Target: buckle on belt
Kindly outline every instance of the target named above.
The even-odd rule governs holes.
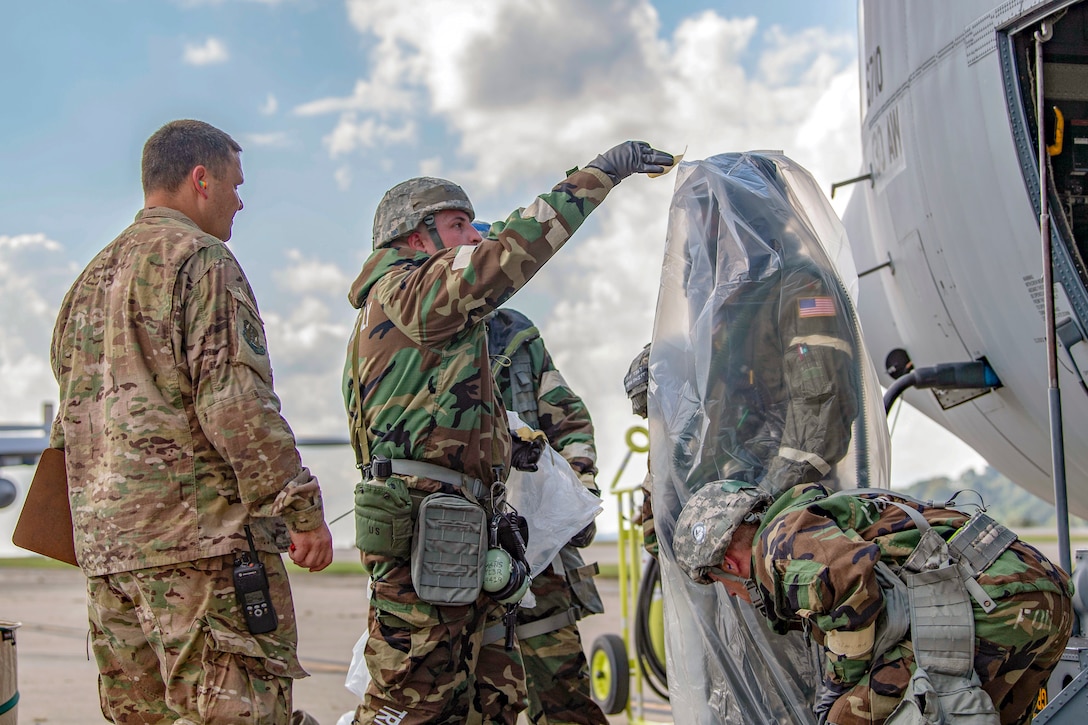
[[[478,499],[485,498],[488,494],[488,488],[480,479],[472,477],[467,474],[426,462],[409,459],[387,459],[376,456],[370,465],[370,472],[376,479],[381,477],[377,475],[379,464],[383,467],[388,466],[389,475],[396,474],[430,479],[453,486]]]

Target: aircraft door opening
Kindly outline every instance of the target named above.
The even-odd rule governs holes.
[[[1053,25],[1053,36],[1045,43],[1043,64],[1044,126],[1049,166],[1048,181],[1051,218],[1055,232],[1055,280],[1063,285],[1082,328],[1088,324],[1088,270],[1084,262],[1088,257],[1088,3],[1079,2],[1066,5],[1009,34],[1006,62],[1011,66],[1014,87],[1006,88],[1014,134],[1027,143],[1018,143],[1027,188],[1038,212],[1038,164],[1032,139],[1037,137],[1039,123],[1035,100],[1035,31],[1044,17]]]

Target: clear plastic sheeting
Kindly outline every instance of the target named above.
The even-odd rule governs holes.
[[[777,635],[749,604],[730,598],[722,586],[692,583],[676,565],[671,545],[677,516],[689,497],[707,483],[725,479],[746,480],[776,494],[802,482],[819,481],[834,489],[888,485],[889,446],[880,388],[863,344],[854,308],[857,279],[845,231],[809,172],[773,151],[725,154],[680,165],[672,204],[650,357],[649,416],[653,514],[660,545],[665,608],[668,682],[676,723],[816,723],[812,710],[823,669],[817,649],[798,632]]]
[[[589,492],[581,482],[568,462],[549,445],[546,444],[534,471],[511,470],[507,482],[507,498],[512,507],[527,520],[529,536],[526,546],[526,556],[531,576],[536,577],[550,564],[569,540],[591,523],[602,510],[601,500]],[[514,430],[527,426],[513,411],[507,411],[509,426]]]

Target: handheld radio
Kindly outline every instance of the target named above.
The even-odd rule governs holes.
[[[253,541],[249,525],[245,525],[245,530],[249,551],[243,551],[234,563],[233,578],[237,602],[243,612],[249,632],[255,634],[271,632],[278,627],[277,615],[272,605],[268,581],[264,566],[260,562]]]

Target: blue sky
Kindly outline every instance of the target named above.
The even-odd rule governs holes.
[[[822,186],[855,175],[860,165],[854,0],[707,2],[653,0],[459,0],[95,0],[39,0],[10,8],[0,29],[0,79],[5,105],[0,117],[0,306],[0,421],[37,420],[41,402],[57,395],[48,366],[48,342],[59,301],[80,268],[128,223],[142,204],[138,157],[145,138],[168,120],[184,117],[203,119],[232,134],[243,146],[245,208],[236,218],[231,246],[253,283],[267,325],[276,382],[287,417],[299,435],[344,434],[339,375],[352,314],[346,291],[369,250],[372,212],[385,188],[419,174],[447,176],[465,185],[482,219],[502,217],[614,143],[636,137],[693,158],[752,148],[779,148],[811,170]],[[622,453],[623,432],[634,420],[622,392],[621,376],[650,333],[672,177],[626,181],[568,247],[510,303],[535,318],[570,384],[587,399],[598,427],[602,469],[608,482]],[[952,442],[945,457],[926,452],[927,467],[892,472],[896,484],[937,473],[956,473],[981,459]],[[310,450],[303,455],[327,487],[351,491],[351,456]],[[892,447],[897,452],[934,437],[934,427],[902,420]],[[841,213],[847,194],[834,200]]]

